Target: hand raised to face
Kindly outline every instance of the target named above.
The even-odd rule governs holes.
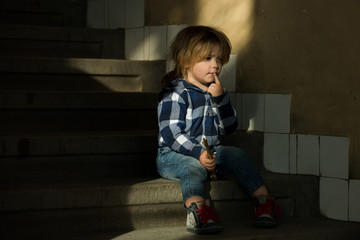
[[[216,73],[214,73],[214,79],[215,81],[209,85],[208,89],[207,90],[208,93],[212,95],[210,96],[216,97],[222,95],[224,92],[223,88],[219,79]]]

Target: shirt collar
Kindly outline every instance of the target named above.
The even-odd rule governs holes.
[[[174,88],[178,88],[191,89],[204,93],[204,94],[207,93],[207,92],[200,88],[195,85],[188,82],[184,79],[182,78],[178,78],[174,80],[173,79],[172,83],[174,87]]]

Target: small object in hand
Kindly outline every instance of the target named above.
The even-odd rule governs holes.
[[[212,157],[212,153],[208,144],[206,138],[203,138],[203,142],[202,142],[204,145],[206,149],[207,153],[209,159],[213,159]],[[215,171],[211,171],[210,179],[213,180],[217,180],[217,177]]]

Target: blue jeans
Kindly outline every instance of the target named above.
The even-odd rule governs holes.
[[[207,180],[207,171],[201,164],[199,160],[190,156],[187,156],[171,150],[172,149],[166,147],[158,150],[156,162],[158,171],[161,176],[167,179],[180,181],[180,185],[184,203],[189,197],[198,196],[205,198],[205,184]],[[241,148],[220,145],[215,147],[216,151],[216,158],[217,162],[216,169],[218,175],[222,176],[233,173],[238,183],[245,188],[245,189],[250,196],[259,188],[265,184],[262,178],[259,174],[253,162],[248,158],[246,154]]]

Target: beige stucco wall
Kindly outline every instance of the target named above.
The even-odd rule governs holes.
[[[237,91],[244,93],[292,93],[291,104],[291,129],[293,133],[342,136],[350,137],[350,179],[360,179],[360,50],[360,18],[358,13],[360,8],[360,1],[353,0],[224,0],[145,0],[145,25],[178,24],[187,24],[191,25],[200,24],[221,27],[233,43],[233,53],[238,54],[237,78]]]

